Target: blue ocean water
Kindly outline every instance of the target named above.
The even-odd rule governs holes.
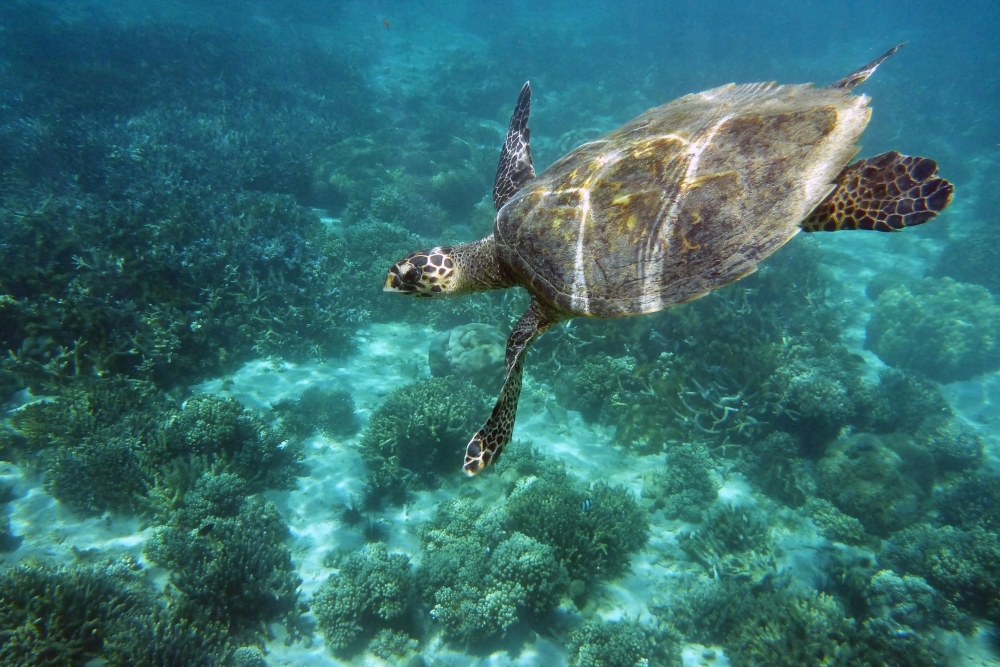
[[[1000,10],[995,3],[583,2],[378,2],[178,0],[162,3],[12,0],[0,6],[0,658],[0,665],[573,665],[994,665],[1000,616],[1000,258],[992,234],[1000,206]],[[532,298],[524,288],[418,300],[382,291],[391,265],[415,251],[476,241],[495,229],[494,180],[518,91],[531,81],[530,152],[536,173],[654,106],[730,83],[832,84],[901,42],[906,44],[853,92],[872,98],[858,159],[893,151],[933,160],[955,193],[941,216],[900,232],[849,231],[796,235],[749,276],[691,302],[637,317],[568,319],[556,323],[528,349],[513,439],[493,465],[472,478],[461,472],[467,442],[486,421],[503,386],[506,339]],[[577,266],[592,248],[640,245],[644,220],[619,216],[585,242],[552,234],[529,251],[547,267]],[[778,171],[795,160],[775,143],[753,162]],[[744,189],[706,199],[718,207],[742,200],[747,221],[758,218]],[[614,206],[663,193],[622,181]],[[557,231],[570,217],[547,212],[536,223]],[[697,163],[687,162],[685,188],[699,190]],[[936,179],[927,162],[910,170],[918,182]],[[795,196],[770,194],[776,208]]]

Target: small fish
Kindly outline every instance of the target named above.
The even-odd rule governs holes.
[[[198,528],[197,533],[200,536],[204,536],[211,532],[214,527],[214,523],[210,522],[203,525]]]
[[[386,29],[389,30],[390,28],[390,24],[389,20],[385,19],[382,21]]]
[[[587,499],[582,503],[581,507],[581,511],[585,513],[589,511],[592,505],[592,501],[589,499]]]

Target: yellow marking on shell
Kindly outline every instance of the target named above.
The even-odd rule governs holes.
[[[681,230],[681,237],[683,249],[687,251],[699,249],[702,246],[699,244],[694,244],[689,241],[685,233]]]
[[[637,223],[637,217],[634,215],[630,215],[626,223],[626,227],[628,231],[632,231],[635,227]]]
[[[611,203],[614,205],[626,206],[630,203],[632,198],[632,194],[627,194],[614,198]]]

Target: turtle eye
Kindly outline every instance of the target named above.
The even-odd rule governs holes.
[[[410,265],[401,275],[401,279],[405,284],[414,285],[418,283],[422,273],[420,269],[412,265]]]

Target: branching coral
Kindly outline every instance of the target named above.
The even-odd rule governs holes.
[[[897,572],[921,577],[958,607],[975,614],[990,617],[995,621],[1000,620],[1000,549],[996,534],[977,527],[965,530],[951,526],[936,527],[920,524],[899,532],[892,536],[882,553],[881,561]]]
[[[799,506],[815,493],[815,481],[801,454],[801,445],[796,437],[784,431],[774,431],[763,438],[741,448],[737,464],[738,469],[754,482],[760,490],[767,495],[791,506]]]
[[[105,639],[102,658],[115,667],[167,667],[173,665],[184,665],[188,667],[216,667],[223,664],[229,651],[226,624],[206,618],[195,605],[180,603],[172,603],[165,607],[155,604],[140,612],[115,619]],[[234,656],[233,667],[240,665]]]
[[[416,601],[415,581],[408,557],[399,553],[388,553],[384,545],[373,544],[340,560],[337,564],[339,570],[322,585],[310,603],[328,646],[336,653],[347,654],[359,649],[379,631],[388,629],[397,630],[412,629],[411,622]]]
[[[665,667],[679,667],[682,663],[678,636],[668,631],[656,631],[631,621],[609,622],[596,620],[587,622],[572,631],[569,638],[569,667],[635,667],[639,665],[661,665]]]
[[[469,382],[450,376],[445,378],[427,378],[396,389],[374,413],[362,437],[361,452],[373,481],[394,494],[393,501],[401,501],[407,491],[438,485],[438,476],[449,473],[458,474],[461,451],[470,434],[477,429],[486,416],[486,395]]]
[[[1000,368],[1000,342],[994,333],[1000,328],[1000,308],[991,294],[982,286],[959,283],[949,278],[934,279],[928,278],[905,285],[888,288],[880,294],[867,327],[866,344],[889,365],[918,372],[942,382],[968,379],[977,374]]]
[[[212,460],[226,461],[232,470],[246,479],[252,491],[261,491],[267,488],[293,488],[296,476],[304,475],[305,469],[301,462],[303,456],[300,443],[289,438],[278,424],[266,421],[233,399],[205,394],[188,399],[180,413],[171,416],[162,426],[162,436],[151,442],[144,451],[144,466],[153,470],[176,457],[205,456]]]
[[[668,451],[666,467],[655,472],[653,476],[653,485],[643,490],[643,496],[654,499],[654,507],[662,507],[667,517],[692,522],[698,522],[704,509],[715,500],[720,485],[713,473],[715,464],[703,442],[688,442],[671,446]]]
[[[565,567],[557,560],[557,549],[518,532],[507,531],[502,527],[503,510],[483,510],[470,501],[452,501],[441,506],[433,522],[421,531],[426,556],[420,572],[421,586],[431,607],[431,616],[443,626],[448,637],[457,642],[469,645],[503,637],[515,623],[542,618],[556,606],[570,585]]]
[[[869,434],[862,434],[848,439],[834,442],[817,465],[818,490],[820,495],[832,501],[841,511],[860,520],[871,533],[885,535],[908,525],[916,519],[926,497],[926,491],[909,472],[910,461],[899,453],[910,454],[910,442],[900,436],[885,439]]]
[[[288,530],[272,503],[250,499],[245,501],[236,516],[220,516],[187,512],[178,514],[166,525],[156,529],[146,544],[145,552],[151,560],[172,570],[171,582],[187,600],[197,605],[209,619],[225,624],[236,633],[258,631],[264,622],[284,620],[292,631],[299,611],[298,588],[300,581],[294,570],[289,549],[284,543]]]
[[[510,495],[506,508],[506,526],[508,530],[520,532],[554,548],[557,559],[566,569],[571,579],[587,582],[615,577],[627,568],[631,553],[642,548],[648,539],[649,521],[647,513],[628,489],[599,482],[588,490],[563,471],[555,471],[549,475],[539,478],[524,478]]]
[[[341,438],[353,436],[358,430],[360,425],[355,411],[356,405],[350,393],[342,390],[327,390],[316,387],[309,387],[297,399],[281,401],[271,407],[278,414],[285,429],[295,438],[305,438],[317,430],[329,438]]]
[[[135,563],[110,562],[102,566],[79,566],[71,568],[22,567],[11,568],[0,574],[0,658],[1,664],[28,667],[53,667],[57,665],[80,664],[100,655],[105,640],[118,620],[142,612],[150,603],[138,584]]]

